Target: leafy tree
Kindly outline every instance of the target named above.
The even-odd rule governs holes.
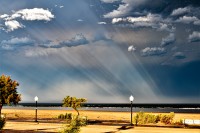
[[[3,75],[1,76],[0,77],[0,116],[1,114],[1,110],[3,105],[6,104],[12,104],[16,105],[21,99],[21,95],[17,93],[17,86],[19,86],[19,83],[17,81],[13,81],[10,77],[10,76]]]
[[[72,107],[78,114],[79,116],[79,112],[77,108],[80,108],[82,104],[83,103],[87,101],[85,98],[79,98],[67,96],[63,99],[63,106],[66,107]]]

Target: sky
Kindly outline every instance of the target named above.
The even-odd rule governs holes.
[[[33,102],[35,96],[39,96],[39,102],[62,102],[63,98],[69,95],[83,98],[87,98],[88,102],[99,103],[125,103],[129,102],[129,96],[133,94],[135,103],[199,103],[200,99],[200,1],[196,0],[50,0],[14,0],[0,0],[0,74],[10,75],[13,80],[19,81],[18,91],[22,96],[22,102]]]

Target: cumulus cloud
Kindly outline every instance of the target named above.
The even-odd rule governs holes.
[[[31,9],[23,9],[18,11],[11,15],[12,16],[7,18],[7,19],[11,19],[22,18],[23,20],[27,20],[31,21],[36,20],[40,20],[49,21],[54,18],[54,16],[48,9],[46,10],[42,8],[35,8]]]
[[[128,47],[128,51],[131,52],[132,51],[136,51],[136,48],[132,45]]]
[[[9,20],[11,21],[7,21],[6,20],[5,25],[7,28],[8,33],[10,31],[12,31],[16,29],[23,28],[24,26],[22,24],[15,20]]]
[[[8,32],[11,31],[21,28],[25,27],[24,25],[18,22],[20,19],[28,21],[36,21],[34,20],[42,21],[40,20],[47,21],[51,21],[54,17],[54,15],[48,10],[46,10],[42,8],[34,8],[32,9],[22,9],[17,11],[10,15],[6,14],[1,15],[0,18],[2,18],[5,23],[5,27],[7,27],[7,30]]]
[[[147,47],[142,50],[141,51],[141,55],[144,56],[157,56],[165,54],[167,51],[166,52],[165,48],[159,47]]]
[[[9,17],[9,15],[7,14],[2,14],[4,15],[0,15],[0,18],[3,19]]]
[[[109,18],[120,17],[128,15],[130,11],[134,8],[144,4],[147,0],[122,0],[122,4],[120,4],[118,8],[104,15],[104,18]],[[110,2],[112,0],[106,0]]]
[[[119,18],[113,18],[112,21],[113,24],[121,22],[127,22],[131,23],[142,22],[158,22],[163,18],[161,16],[157,14],[153,14],[149,13],[147,16],[133,17]]]
[[[176,28],[170,25],[164,23],[160,23],[159,26],[158,31],[163,31],[174,32]]]
[[[194,16],[190,17],[192,16],[182,16],[184,17],[181,17],[175,21],[178,22],[179,22],[187,24],[193,23],[197,21],[198,21],[200,20],[196,17]]]
[[[173,10],[173,13],[172,11],[171,16],[175,16],[182,15],[186,13],[189,13],[191,9],[189,8],[191,7],[183,7],[185,8],[180,8]]]
[[[172,56],[177,59],[182,59],[186,58],[185,54],[181,52],[177,52]]]
[[[19,38],[15,37],[17,38],[13,38],[9,40],[3,40],[0,44],[2,49],[8,50],[12,50],[16,48],[22,46],[31,45],[35,42],[29,38],[25,37]]]
[[[61,44],[60,42],[61,46],[68,46],[69,47],[82,45],[90,43],[89,42],[85,37],[83,34],[76,34],[76,36],[69,40],[61,42]]]
[[[175,34],[174,33],[170,33],[167,37],[163,38],[162,39],[161,46],[166,46],[175,42],[176,38],[175,40]]]
[[[54,48],[69,47],[74,47],[76,46],[88,44],[89,42],[83,34],[76,34],[75,37],[74,37],[71,39],[64,41],[58,42],[54,42],[49,40],[44,42],[39,45],[41,47],[50,48]]]
[[[200,40],[200,32],[194,31],[193,33],[189,35],[188,40],[190,42],[199,42]]]

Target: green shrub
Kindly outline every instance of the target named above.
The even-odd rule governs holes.
[[[67,118],[65,118],[71,120],[72,118],[72,113],[68,113],[70,114],[67,114]]]
[[[74,119],[72,119],[69,125],[66,125],[64,129],[62,129],[64,130],[60,132],[62,133],[79,133],[80,132],[80,128],[81,126],[85,126],[87,121],[86,122],[87,119],[79,117],[80,116],[75,116]]]
[[[134,118],[134,122],[135,120],[136,125],[139,124],[155,123],[158,123],[159,119],[159,116],[157,115],[150,114],[146,114],[143,112],[139,112],[139,114],[138,112]]]
[[[160,115],[160,121],[165,124],[171,124],[175,115],[174,112],[170,112],[170,114],[168,115],[163,115],[165,114]]]
[[[65,120],[63,119],[71,120],[72,118],[72,113],[66,113],[65,115],[63,114],[58,115],[58,119],[62,119]]]
[[[151,123],[155,124],[159,122],[159,121],[165,124],[171,124],[175,115],[174,112],[171,112],[171,113],[167,115],[161,114],[160,115],[146,114],[143,112],[138,112],[134,118],[134,122],[137,124],[135,125],[140,124],[146,124]]]
[[[65,119],[65,115],[61,114],[57,117],[60,119]]]
[[[3,115],[1,116],[0,117],[0,130],[2,130],[6,123],[6,120],[4,115]]]

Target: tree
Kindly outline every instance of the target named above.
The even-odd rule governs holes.
[[[3,105],[8,104],[12,104],[16,105],[21,99],[21,95],[19,94],[18,94],[17,90],[17,86],[19,86],[19,83],[17,81],[13,81],[10,77],[10,76],[3,75],[1,76],[0,77],[0,116],[1,114],[1,110]]]
[[[66,107],[72,107],[78,114],[79,116],[79,112],[77,108],[80,108],[82,104],[83,103],[87,101],[85,98],[79,98],[67,96],[63,99],[63,106]]]

